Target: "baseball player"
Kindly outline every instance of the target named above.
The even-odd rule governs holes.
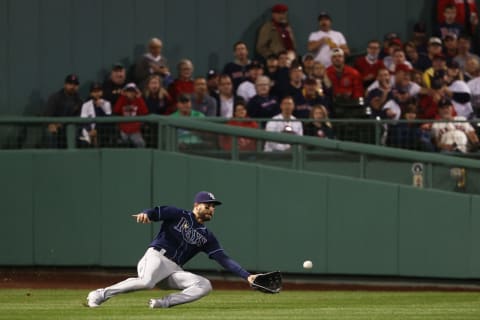
[[[203,191],[196,194],[192,211],[169,206],[158,206],[133,215],[138,223],[150,223],[154,221],[163,221],[159,232],[149,246],[146,252],[137,264],[138,277],[130,278],[106,288],[98,289],[90,292],[87,297],[87,306],[92,307],[97,307],[113,296],[122,293],[153,288],[158,283],[166,284],[169,288],[183,290],[180,292],[168,295],[160,299],[150,299],[149,304],[150,308],[165,308],[194,301],[206,296],[212,289],[210,282],[205,278],[183,270],[182,266],[201,251],[205,252],[210,258],[216,260],[220,265],[248,281],[251,286],[257,275],[252,275],[244,269],[236,262],[227,256],[212,232],[205,227],[204,223],[212,219],[216,206],[221,204],[212,193]]]

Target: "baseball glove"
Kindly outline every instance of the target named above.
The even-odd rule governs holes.
[[[264,293],[270,293],[272,294],[281,292],[282,282],[282,276],[279,271],[275,271],[271,272],[257,275],[255,279],[252,284],[252,287],[257,290]]]

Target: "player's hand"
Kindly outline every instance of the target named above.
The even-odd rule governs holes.
[[[142,223],[146,224],[151,222],[147,214],[142,212],[143,213],[139,213],[131,216],[135,218],[137,223]]]
[[[249,275],[247,279],[250,285],[252,285],[252,284],[257,276],[258,275]]]

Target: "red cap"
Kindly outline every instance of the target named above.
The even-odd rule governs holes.
[[[288,11],[288,6],[284,4],[277,4],[272,7],[272,12],[275,13],[283,13]]]
[[[395,72],[400,71],[408,72],[408,73],[412,71],[410,67],[408,65],[404,64],[399,64],[395,66]]]

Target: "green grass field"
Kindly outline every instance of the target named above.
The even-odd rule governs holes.
[[[120,295],[111,299],[99,308],[92,309],[82,306],[87,294],[86,290],[52,290],[0,289],[0,319],[156,319],[228,319],[243,319],[247,320],[260,319],[410,319],[480,319],[480,293],[410,292],[371,292],[355,291],[351,292],[313,291],[285,291],[277,295],[269,295],[248,291],[216,291],[199,301],[169,309],[148,309],[147,304],[148,299],[166,292],[146,291]]]

